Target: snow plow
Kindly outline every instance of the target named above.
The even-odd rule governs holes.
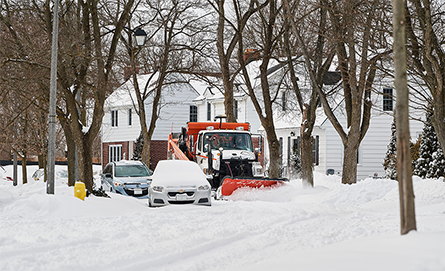
[[[230,123],[222,122],[223,116],[218,116],[220,122],[191,122],[187,123],[187,127],[183,127],[181,133],[170,133],[168,141],[168,159],[188,160],[196,162],[207,176],[208,181],[211,184],[212,190],[216,191],[215,197],[218,198],[231,195],[233,191],[241,187],[251,187],[255,188],[275,186],[280,184],[284,181],[289,181],[285,178],[273,179],[269,179],[264,176],[263,168],[260,162],[258,162],[258,155],[260,155],[260,147],[255,148],[252,140],[253,135],[249,132],[249,123]],[[258,135],[258,145],[261,146],[262,137]]]

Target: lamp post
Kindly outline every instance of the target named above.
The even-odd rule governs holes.
[[[144,30],[139,27],[135,30],[133,30],[126,28],[127,29],[132,32],[135,38],[137,47],[140,49],[145,44],[146,40],[147,34]],[[132,73],[136,72],[135,71],[135,65],[134,61],[135,51],[132,45],[133,44],[129,44],[130,49],[130,53]],[[130,41],[131,43],[131,38]]]
[[[48,140],[48,158],[47,183],[47,194],[54,194],[55,161],[55,136],[56,131],[55,127],[56,123],[56,100],[57,78],[57,65],[58,43],[59,5],[58,1],[54,1],[53,22],[52,40],[51,61],[50,95],[49,111],[48,120],[49,129],[48,131],[49,135]]]
[[[147,33],[141,28],[137,28],[137,30],[135,31],[131,31],[134,32],[135,37],[137,46],[141,47],[142,46],[144,45],[146,41]]]

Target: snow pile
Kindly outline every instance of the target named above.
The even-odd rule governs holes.
[[[110,193],[111,198],[90,197],[83,201],[75,198],[73,188],[66,187],[66,181],[56,180],[55,195],[47,195],[45,183],[30,179],[28,184],[13,187],[10,181],[0,180],[0,270],[194,270],[371,270],[445,270],[445,184],[444,180],[413,178],[416,203],[417,232],[412,232],[405,236],[400,236],[398,185],[395,181],[383,179],[366,179],[354,185],[342,185],[340,177],[315,174],[315,188],[306,190],[297,179],[276,188],[254,189],[240,189],[225,201],[212,201],[212,207],[196,206],[171,206],[159,208],[147,208],[147,201]],[[2,177],[12,176],[11,167],[5,167],[7,171]],[[29,167],[30,176],[35,168]]]

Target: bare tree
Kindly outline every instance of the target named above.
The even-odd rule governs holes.
[[[232,3],[228,3],[224,0],[208,0],[211,5],[217,13],[217,17],[218,21],[217,26],[217,36],[216,45],[224,89],[224,101],[225,111],[227,118],[227,122],[236,122],[233,103],[234,99],[233,92],[234,83],[237,73],[235,71],[239,69],[236,65],[233,54],[239,41],[239,35],[236,33],[242,33],[252,15],[265,6],[269,2],[267,0],[262,3],[256,0],[251,0],[246,3],[246,1],[232,0]]]
[[[318,9],[313,7],[311,3],[295,1],[292,6],[285,0],[284,3],[285,7],[286,29],[284,36],[284,42],[287,59],[287,63],[294,93],[297,98],[298,103],[302,117],[300,137],[301,155],[301,169],[303,182],[309,186],[313,186],[313,170],[312,147],[313,141],[312,134],[316,118],[316,111],[319,101],[318,93],[322,91],[325,78],[334,56],[334,52],[333,47],[327,44],[325,36],[327,25],[326,18],[327,12],[324,6],[320,5]],[[295,73],[291,48],[289,22],[292,27],[298,46],[306,64],[306,68],[310,78],[312,86],[312,90],[307,100],[304,99],[305,96],[301,91],[298,84],[298,79]],[[299,18],[294,15],[302,8],[305,12]],[[303,37],[302,30],[308,32],[306,41]],[[310,44],[316,44],[314,48],[309,48]],[[316,22],[314,26],[309,24],[309,22]],[[313,29],[314,34],[310,33],[309,29]],[[318,10],[318,15],[313,14]],[[299,28],[297,25],[297,19],[299,23]]]
[[[93,184],[92,157],[92,145],[100,129],[104,112],[104,103],[107,96],[112,90],[113,67],[115,60],[115,55],[120,35],[124,26],[128,21],[130,12],[134,4],[134,0],[114,3],[89,0],[80,2],[74,7],[70,6],[65,16],[61,18],[61,30],[66,42],[59,47],[59,55],[58,74],[60,90],[65,103],[64,110],[64,115],[77,146],[80,180],[84,182],[88,190],[92,192]],[[99,9],[105,5],[115,11],[115,17],[104,21]],[[114,22],[115,31],[107,35],[103,35],[103,24],[108,26],[110,22]],[[46,12],[46,18],[52,18],[48,14],[49,7]],[[80,103],[77,95],[80,91],[81,95]],[[90,118],[86,118],[87,112],[91,112]],[[46,21],[47,25],[51,25],[51,21]]]
[[[416,95],[425,99],[427,104],[426,106],[427,110],[433,110],[433,114],[432,123],[435,130],[442,149],[445,149],[445,52],[443,46],[445,39],[445,20],[444,18],[445,6],[442,1],[418,0],[410,0],[405,3],[406,28],[408,49],[407,55],[409,60],[408,69],[412,72],[414,76],[419,78],[429,91],[429,96]]]
[[[170,85],[178,83],[185,83],[184,78],[180,79],[173,73],[192,73],[200,62],[200,49],[206,46],[205,30],[207,26],[201,24],[201,15],[197,11],[202,8],[200,2],[190,1],[183,2],[177,1],[148,1],[144,4],[146,8],[144,14],[140,14],[140,20],[145,20],[145,25],[150,26],[148,44],[143,48],[135,49],[131,42],[131,36],[128,34],[129,40],[122,39],[126,47],[132,71],[132,80],[136,96],[135,107],[140,121],[143,139],[143,147],[141,160],[149,166],[151,153],[150,142],[163,106],[162,97]],[[151,74],[142,89],[138,81],[137,68]],[[139,66],[136,61],[139,57],[144,60],[143,65]],[[149,102],[151,107],[151,112],[146,112],[146,107]],[[147,115],[151,117],[147,121]]]
[[[347,184],[355,183],[357,176],[357,166],[358,150],[361,142],[365,136],[370,124],[370,114],[372,103],[370,98],[373,84],[376,74],[378,61],[384,56],[390,53],[392,49],[387,49],[379,45],[374,33],[379,30],[376,26],[383,14],[387,13],[389,7],[387,1],[376,0],[359,2],[351,0],[338,2],[338,1],[323,0],[322,2],[327,8],[332,29],[331,37],[335,44],[338,67],[341,73],[345,108],[347,120],[346,127],[342,126],[328,103],[325,93],[318,91],[326,115],[341,138],[344,148],[342,178],[342,183]]]
[[[256,78],[250,78],[247,69],[247,63],[244,59],[244,44],[248,42],[244,40],[242,31],[237,31],[238,39],[238,60],[241,66],[242,73],[249,96],[252,101],[261,123],[265,130],[269,149],[269,177],[274,178],[279,177],[280,159],[280,144],[275,131],[273,106],[280,88],[279,85],[275,86],[271,86],[269,81],[268,74],[269,63],[273,57],[278,44],[279,39],[282,35],[284,30],[282,22],[279,21],[279,17],[282,7],[277,1],[271,0],[266,7],[259,9],[257,16],[258,22],[250,26],[260,33],[257,43],[261,48],[261,61],[259,78],[261,90],[255,89],[253,81]],[[237,20],[241,20],[240,14],[237,14]]]
[[[42,38],[44,32],[35,22],[35,15],[33,11],[20,3],[5,0],[1,2],[0,25],[0,62],[2,66],[0,73],[0,87],[3,93],[0,106],[4,108],[2,115],[2,129],[6,136],[4,140],[22,160],[23,170],[26,170],[26,160],[29,155],[38,155],[40,168],[45,168],[47,126],[45,117],[47,113],[47,98],[43,86],[49,70],[45,65],[40,64],[48,60],[48,54],[38,52],[48,45]],[[26,172],[24,171],[24,180],[26,183]]]
[[[408,104],[408,93],[406,71],[405,25],[406,16],[405,18],[403,0],[393,0],[393,5],[394,47],[395,80],[395,84],[397,96],[396,105],[396,118],[397,140],[397,177],[399,184],[400,210],[401,222],[401,233],[405,234],[412,230],[416,230],[416,224],[414,202],[414,195],[412,181],[412,176],[410,146],[409,117]]]

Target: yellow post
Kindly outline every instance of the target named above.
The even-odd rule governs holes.
[[[86,195],[85,183],[79,181],[75,183],[74,190],[74,196],[82,200],[84,200],[84,199]]]

